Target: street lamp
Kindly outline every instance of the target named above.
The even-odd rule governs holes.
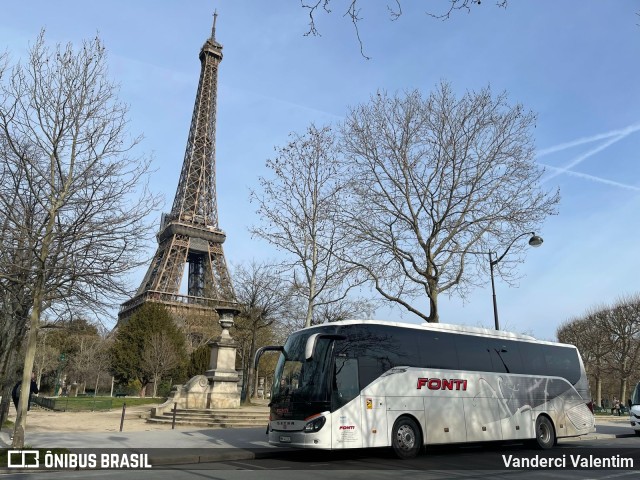
[[[494,277],[494,266],[498,264],[502,260],[516,240],[517,240],[527,235],[531,235],[528,244],[533,247],[538,247],[543,244],[543,239],[535,234],[535,232],[525,232],[514,238],[501,256],[494,260],[492,256],[493,252],[489,251],[491,281],[493,296],[493,305],[494,315],[495,329],[499,331],[499,323],[497,307],[496,295]]]

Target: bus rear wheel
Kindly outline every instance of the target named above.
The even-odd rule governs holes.
[[[392,446],[395,453],[400,459],[409,459],[417,456],[422,446],[422,436],[419,428],[415,421],[407,417],[402,417],[395,421],[392,433]]]
[[[541,414],[536,421],[535,430],[536,436],[535,443],[537,447],[544,450],[552,448],[556,442],[555,430],[552,423],[549,418]]]

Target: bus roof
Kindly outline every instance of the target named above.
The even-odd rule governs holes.
[[[479,327],[473,327],[464,325],[437,323],[430,323],[414,324],[403,322],[398,322],[368,319],[351,319],[326,323],[309,327],[307,328],[311,329],[321,327],[350,325],[359,324],[373,324],[386,325],[404,328],[410,328],[424,330],[452,332],[453,333],[464,333],[495,338],[501,338],[519,340],[558,345],[558,342],[542,341],[537,339],[532,336],[518,333]],[[573,345],[566,345],[574,347]]]

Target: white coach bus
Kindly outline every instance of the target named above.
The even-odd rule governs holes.
[[[270,444],[291,447],[323,449],[341,449],[391,446],[400,458],[412,458],[426,445],[454,443],[530,439],[542,449],[551,448],[560,437],[578,436],[595,431],[588,381],[580,355],[575,346],[535,340],[529,336],[478,328],[439,324],[414,325],[376,321],[349,320],[305,328],[290,335],[284,346],[270,346],[259,349],[255,358],[256,367],[263,351],[276,350],[281,352],[272,386],[268,435]]]
[[[640,383],[638,383],[635,388],[632,394],[631,401],[630,412],[630,424],[636,435],[640,435]]]

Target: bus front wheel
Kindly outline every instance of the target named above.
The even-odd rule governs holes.
[[[402,417],[395,421],[392,433],[392,446],[395,453],[400,459],[409,459],[417,456],[422,446],[422,436],[419,428],[415,421],[407,417]]]
[[[549,449],[553,447],[556,442],[555,430],[552,423],[549,418],[541,414],[536,421],[535,429],[536,437],[535,441],[538,448],[543,449]]]

